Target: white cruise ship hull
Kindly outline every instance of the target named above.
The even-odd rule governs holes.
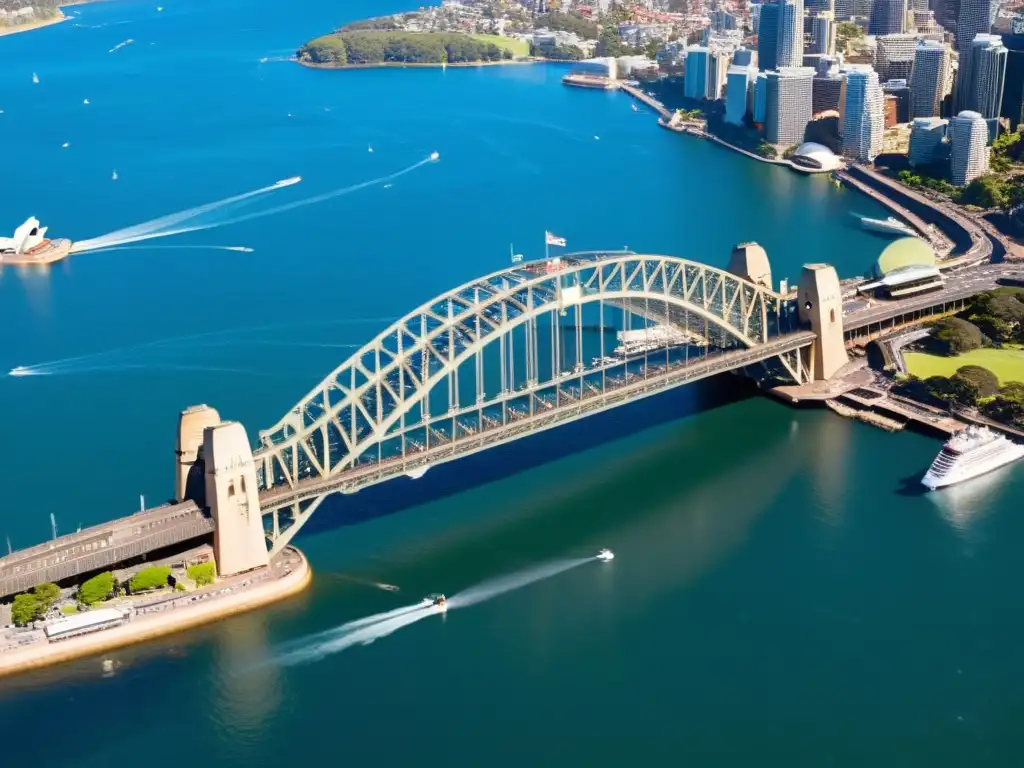
[[[917,234],[912,228],[897,221],[878,220],[874,219],[862,218],[861,223],[864,228],[868,230],[891,235],[899,235],[916,236]]]
[[[1006,440],[1005,446],[999,452],[979,460],[971,461],[962,457],[943,471],[937,471],[935,466],[929,469],[922,480],[922,484],[930,490],[935,490],[969,480],[988,473],[1024,457],[1024,446],[1018,445]]]

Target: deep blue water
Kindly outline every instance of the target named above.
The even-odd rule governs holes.
[[[733,384],[715,380],[563,432],[558,430],[462,467],[478,481],[444,487],[460,469],[332,506],[340,520],[355,509],[397,511],[358,525],[335,526],[326,508],[299,540],[317,575],[309,593],[282,606],[117,654],[118,672],[104,679],[94,659],[0,683],[0,731],[8,760],[47,766],[261,764],[453,765],[1014,765],[1022,745],[1017,722],[1024,707],[1018,603],[1021,472],[1011,469],[974,488],[936,498],[907,494],[939,446],[915,434],[888,435],[825,413],[794,412],[759,397],[733,402]],[[574,249],[624,247],[724,264],[734,243],[752,239],[767,247],[777,278],[796,278],[805,261],[830,261],[845,275],[864,272],[886,242],[856,228],[854,214],[883,215],[855,193],[658,129],[651,113],[633,113],[625,96],[563,88],[559,66],[313,72],[283,60],[302,42],[346,20],[398,10],[399,4],[212,0],[115,1],[72,8],[69,23],[0,39],[0,144],[4,150],[0,229],[36,215],[58,236],[86,239],[301,174],[304,182],[251,202],[248,213],[380,178],[440,152],[441,162],[318,204],[119,251],[79,255],[47,272],[0,271],[0,371],[27,365],[52,375],[0,378],[5,443],[0,531],[21,547],[46,538],[52,511],[62,530],[103,520],[171,494],[176,413],[204,401],[255,432],[270,425],[352,350],[394,318],[446,289],[506,265],[509,245],[536,258],[545,228],[565,236]],[[516,569],[590,554],[603,545],[620,555],[609,567],[590,564],[307,665],[282,666],[282,653],[318,645],[313,634],[440,590],[450,594]],[[165,248],[174,245],[248,245],[253,253]],[[111,731],[97,735],[91,713],[108,712]],[[376,580],[402,586],[398,596],[366,586]]]

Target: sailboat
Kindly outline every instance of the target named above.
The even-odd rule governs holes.
[[[118,179],[118,175],[116,170],[117,169],[113,170],[112,177],[111,177],[113,181],[117,181]]]

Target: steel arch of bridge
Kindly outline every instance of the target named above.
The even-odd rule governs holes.
[[[350,469],[372,448],[435,419],[428,402],[432,390],[448,381],[450,413],[483,408],[538,386],[537,318],[547,313],[573,311],[578,319],[582,310],[575,307],[596,302],[606,304],[680,325],[695,317],[700,334],[727,339],[724,345],[754,349],[780,334],[785,301],[779,294],[720,269],[678,257],[619,252],[570,254],[555,264],[534,262],[516,265],[465,284],[426,303],[387,328],[328,375],[273,427],[260,433],[260,446],[254,454],[263,491],[317,478],[324,479]],[[515,355],[506,348],[518,327],[525,326],[525,387],[507,387],[505,363]],[[502,391],[489,400],[484,392],[483,350],[496,341],[501,347]],[[463,409],[458,400],[458,375],[470,363],[476,368],[476,403]],[[797,379],[801,376],[784,358],[783,363]],[[453,377],[457,397],[452,402]],[[552,378],[568,374],[552,371]],[[402,436],[402,455],[407,450]]]

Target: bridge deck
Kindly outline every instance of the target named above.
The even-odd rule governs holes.
[[[815,338],[811,331],[800,331],[780,337],[767,344],[750,349],[735,350],[708,357],[698,363],[676,365],[656,375],[624,382],[616,386],[610,384],[606,392],[586,392],[577,400],[513,420],[506,424],[497,424],[479,432],[450,439],[438,445],[377,463],[363,464],[325,478],[315,478],[298,482],[294,487],[284,486],[260,492],[260,503],[265,513],[327,493],[353,491],[464,456],[619,405],[628,400],[634,400],[710,376],[751,365],[809,345]]]
[[[213,531],[213,522],[192,502],[160,506],[58,538],[0,558],[0,598],[23,591],[45,582],[56,582],[105,568],[146,553],[196,538]]]

